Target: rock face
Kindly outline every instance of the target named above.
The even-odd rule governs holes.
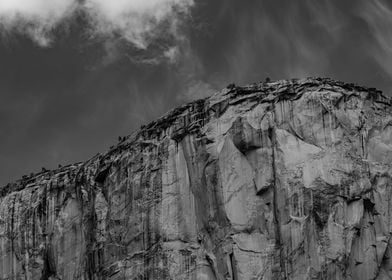
[[[120,142],[106,153],[100,154],[85,162],[30,176],[0,189],[0,279],[114,279],[239,280],[294,279],[392,279],[392,109],[390,100],[376,90],[325,79],[306,79],[263,83],[227,89],[207,99],[199,100],[176,109]]]

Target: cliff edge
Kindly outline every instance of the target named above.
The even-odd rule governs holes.
[[[88,161],[25,177],[0,189],[0,279],[54,280],[97,279],[253,280],[280,279],[392,279],[392,102],[377,90],[321,78],[310,78],[254,84],[242,87],[232,86],[208,98],[196,101],[176,109],[125,138],[107,152],[95,156]]]

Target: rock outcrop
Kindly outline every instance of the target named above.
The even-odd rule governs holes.
[[[207,99],[199,100],[176,109],[124,139],[105,153],[99,154],[87,161],[27,177],[0,189],[0,279],[113,279],[239,280],[294,279],[392,279],[392,102],[375,89],[318,78],[262,83],[226,89]]]

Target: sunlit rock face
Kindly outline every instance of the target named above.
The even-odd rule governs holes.
[[[232,87],[203,100],[196,101],[176,109],[120,142],[107,153],[99,154],[88,161],[27,177],[0,190],[0,279],[114,279],[236,280],[275,279],[392,279],[392,242],[391,238],[392,206],[392,113],[390,100],[382,96],[379,91],[325,79],[306,79],[255,84],[244,87]]]

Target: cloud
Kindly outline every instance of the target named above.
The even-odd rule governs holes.
[[[176,46],[174,46],[169,48],[164,52],[163,56],[169,60],[172,63],[176,62],[177,59],[179,55],[179,48]]]
[[[96,34],[106,36],[117,34],[126,40],[132,43],[138,48],[143,49],[148,47],[150,39],[159,36],[157,29],[162,23],[168,21],[169,25],[167,31],[173,34],[176,30],[172,25],[177,24],[177,13],[182,12],[186,12],[193,4],[193,0],[119,0],[115,1],[99,0],[85,0],[84,8],[87,13],[92,24],[92,31]]]
[[[177,96],[177,100],[181,102],[182,103],[193,101],[202,98],[208,97],[212,95],[217,92],[217,89],[216,89],[210,84],[200,80],[199,81],[195,80],[196,81],[191,81],[185,90],[181,94]]]
[[[385,1],[377,0],[371,1],[365,1],[361,7],[360,12],[362,18],[366,21],[368,25],[371,30],[375,40],[371,42],[371,46],[368,50],[380,66],[388,75],[392,76],[392,8],[387,5]]]
[[[3,33],[20,33],[28,36],[41,46],[49,46],[54,38],[53,31],[79,13],[87,18],[87,30],[94,36],[104,37],[106,39],[120,38],[130,43],[138,49],[146,49],[154,39],[164,36],[170,36],[175,39],[179,35],[178,30],[181,15],[186,14],[193,5],[193,0],[82,0],[0,0],[0,25]]]
[[[280,9],[279,3],[272,1],[255,1],[251,9],[238,4],[230,6],[221,16],[221,21],[227,25],[232,23],[225,19],[234,16],[239,19],[231,27],[231,32],[227,34],[229,45],[225,48],[223,53],[229,70],[227,75],[232,81],[249,82],[257,80],[264,80],[266,76],[273,78],[271,79],[324,75],[330,67],[330,55],[342,41],[342,34],[347,23],[343,13],[337,6],[334,1],[320,0],[316,1],[305,0],[303,1],[285,1],[284,9]]]
[[[0,26],[3,32],[7,33],[11,33],[15,32],[27,35],[38,44],[41,46],[49,46],[52,40],[52,33],[53,29],[73,15],[78,7],[76,0],[0,0]]]

